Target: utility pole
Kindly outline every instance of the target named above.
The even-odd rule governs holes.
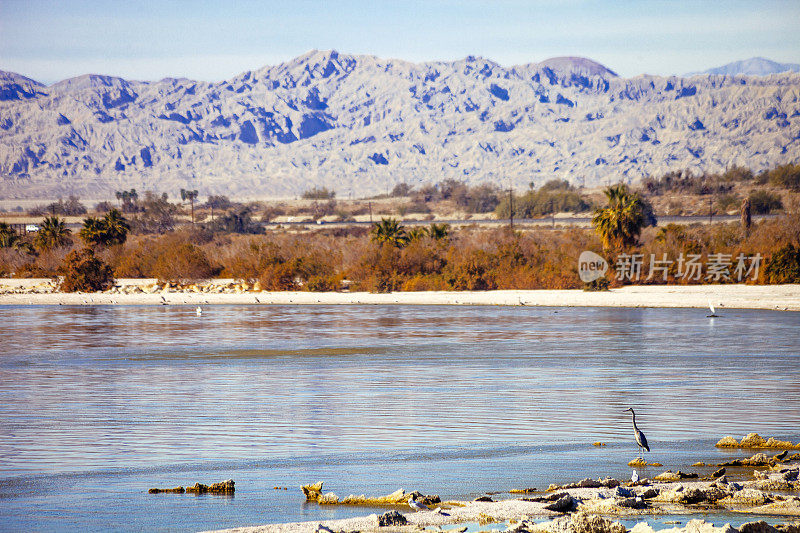
[[[369,219],[371,225],[373,221],[372,213],[372,210],[371,201],[368,202],[369,212]]]
[[[713,221],[713,194],[709,199],[709,223],[710,225]]]

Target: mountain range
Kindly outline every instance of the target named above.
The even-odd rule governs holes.
[[[487,182],[523,188],[559,177],[585,187],[635,179],[674,170],[719,171],[736,164],[759,170],[779,164],[800,162],[800,75],[792,72],[763,76],[704,74],[687,77],[644,75],[625,79],[599,63],[583,58],[565,57],[506,68],[488,59],[471,56],[458,61],[417,63],[315,50],[287,62],[247,72],[218,83],[171,78],[150,82],[87,74],[46,86],[19,74],[0,72],[0,199],[51,198],[72,194],[91,199],[113,198],[114,191],[128,189],[165,191],[173,195],[181,188],[198,189],[201,194],[225,194],[235,198],[291,197],[316,186],[335,190],[340,198],[387,192],[398,181],[416,185],[452,178],[474,184]]]

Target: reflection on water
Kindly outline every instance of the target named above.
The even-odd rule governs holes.
[[[0,307],[0,477],[1,519],[10,500],[25,508],[20,475],[32,480],[37,495],[44,475],[91,476],[99,481],[123,473],[146,485],[146,479],[177,472],[237,471],[237,480],[270,475],[277,485],[305,481],[324,469],[353,485],[353,493],[381,487],[370,465],[394,464],[394,472],[424,472],[451,465],[462,478],[474,475],[475,462],[497,461],[498,470],[480,481],[509,478],[522,461],[551,474],[559,453],[599,440],[612,444],[595,459],[617,454],[612,463],[634,453],[626,408],[632,405],[651,446],[679,454],[701,441],[750,432],[800,439],[800,343],[798,314],[727,310],[723,318],[708,320],[703,310],[506,308],[502,307],[323,306],[317,307],[263,306],[207,307],[199,318],[192,307],[164,307]],[[532,446],[556,446],[545,463],[534,463]],[[304,512],[289,502],[277,519],[301,519]],[[574,461],[578,469],[590,467],[584,453]],[[246,505],[237,495],[234,516]],[[253,523],[268,521],[260,514]],[[387,486],[397,488],[390,475]]]

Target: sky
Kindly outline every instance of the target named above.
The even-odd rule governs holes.
[[[707,69],[756,55],[781,62],[800,63],[800,0],[726,1],[706,0],[634,0],[612,1],[568,0],[396,0],[392,1],[238,0],[219,1],[147,0],[0,0],[0,70],[16,72],[47,84],[87,73],[117,75],[128,79],[155,80],[170,76],[217,82],[242,72],[287,61],[312,49],[334,49],[346,54],[366,54],[412,61],[455,60],[470,55],[483,56],[506,66],[541,61],[552,56],[587,56],[625,77],[643,74],[672,75]]]

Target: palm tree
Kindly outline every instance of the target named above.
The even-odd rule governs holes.
[[[198,190],[193,190],[189,191],[182,188],[180,192],[182,201],[189,200],[191,205],[191,216],[192,224],[194,224],[194,201],[198,195]]]
[[[19,237],[10,225],[4,222],[0,222],[0,248],[13,247]]]
[[[84,220],[84,224],[78,235],[88,244],[107,246],[124,243],[127,237],[129,226],[126,220],[122,215],[120,211],[116,209],[111,209],[102,219],[89,217]]]
[[[607,188],[604,192],[608,200],[608,207],[595,210],[592,222],[595,230],[600,236],[605,249],[629,247],[636,244],[643,227],[656,223],[650,204],[637,193],[632,193],[624,183]]]
[[[63,246],[71,243],[70,233],[72,232],[67,228],[64,220],[60,219],[56,216],[45,217],[35,238],[35,246],[40,250],[47,250]]]
[[[445,223],[438,224],[433,222],[426,230],[427,233],[430,238],[436,241],[447,239],[449,236],[450,230],[450,226]]]
[[[111,209],[105,216],[103,220],[107,234],[107,242],[104,244],[121,244],[126,241],[130,226],[120,211],[116,209]]]
[[[411,229],[407,233],[407,237],[409,242],[417,241],[421,239],[427,235],[427,231],[423,228],[416,227]]]
[[[103,220],[93,217],[88,217],[84,220],[83,225],[78,234],[87,244],[99,245],[103,243],[105,235],[105,227]]]
[[[377,242],[382,245],[387,244],[401,248],[410,241],[403,226],[394,218],[383,218],[380,222],[374,224],[371,233],[373,241]]]

